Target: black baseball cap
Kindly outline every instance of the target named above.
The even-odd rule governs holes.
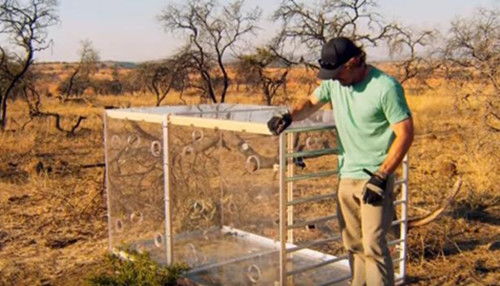
[[[317,78],[324,80],[334,79],[341,69],[343,64],[353,57],[360,55],[362,51],[359,47],[355,45],[353,41],[345,37],[337,37],[330,40],[323,45],[321,53],[321,59],[318,61],[320,65],[320,69]]]

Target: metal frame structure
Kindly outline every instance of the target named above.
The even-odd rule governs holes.
[[[163,160],[164,182],[165,213],[165,227],[166,249],[166,253],[167,263],[170,264],[173,262],[173,237],[171,223],[172,225],[172,218],[171,195],[172,189],[170,179],[171,173],[169,151],[168,153],[170,137],[169,134],[168,114],[162,123],[163,143]]]
[[[403,159],[402,166],[402,179],[397,182],[402,186],[401,192],[400,199],[395,202],[395,204],[399,205],[401,209],[400,211],[402,218],[400,225],[400,237],[399,248],[400,246],[399,271],[396,278],[396,283],[400,284],[404,283],[407,271],[406,259],[407,253],[407,245],[408,223],[408,214],[409,192],[409,158],[407,153]]]
[[[340,239],[340,236],[336,236],[295,245],[293,230],[311,224],[335,219],[336,215],[321,217],[302,222],[294,223],[294,205],[303,204],[336,197],[336,193],[317,195],[299,198],[294,198],[294,181],[323,178],[336,175],[339,171],[333,170],[295,176],[293,159],[299,157],[316,156],[337,154],[338,150],[334,148],[327,148],[318,150],[295,152],[293,148],[294,139],[297,133],[331,130],[336,128],[331,124],[317,126],[290,128],[279,136],[279,245],[275,245],[279,252],[279,285],[293,285],[293,276],[328,264],[339,263],[348,268],[347,255],[336,257],[331,257],[316,264],[296,269],[287,269],[287,260],[296,253],[315,253],[307,248]],[[256,122],[234,121],[213,118],[193,117],[188,115],[164,114],[150,114],[141,112],[137,110],[107,110],[104,115],[104,137],[107,138],[108,118],[157,123],[162,124],[163,144],[164,194],[165,202],[165,239],[167,263],[173,263],[173,254],[172,213],[171,198],[173,190],[171,188],[169,146],[169,126],[174,125],[188,126],[271,135],[265,123]],[[395,206],[400,206],[401,219],[393,221],[392,225],[400,225],[400,238],[389,242],[390,246],[396,245],[399,249],[400,257],[394,260],[394,264],[398,263],[400,272],[395,275],[396,284],[402,284],[406,275],[407,233],[408,178],[409,174],[409,165],[408,156],[404,156],[402,178],[395,181],[395,186],[402,185],[400,196],[394,203]],[[350,279],[350,275],[335,279],[324,284],[329,285]],[[105,151],[106,163],[106,183],[109,187],[108,168],[108,155]],[[261,106],[250,106],[243,110],[261,110]],[[266,238],[255,235],[248,237],[266,242]],[[108,211],[108,223],[112,226]],[[108,209],[111,207],[108,198]],[[110,248],[112,247],[110,236]],[[199,271],[193,268],[194,272]]]

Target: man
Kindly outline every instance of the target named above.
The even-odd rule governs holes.
[[[396,80],[375,67],[365,63],[366,54],[348,38],[340,37],[328,41],[322,48],[318,78],[323,80],[319,86],[306,101],[294,107],[290,113],[273,117],[268,123],[270,131],[277,135],[286,129],[292,121],[304,119],[327,103],[331,101],[339,139],[339,172],[340,180],[338,190],[339,221],[344,245],[348,252],[353,276],[351,285],[394,285],[393,266],[387,244],[386,236],[393,218],[393,173],[402,160],[413,140],[413,124],[410,111],[405,100],[403,88]]]

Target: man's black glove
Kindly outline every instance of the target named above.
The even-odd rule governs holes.
[[[267,125],[270,131],[273,135],[278,135],[284,131],[292,122],[292,116],[288,112],[286,113],[281,115],[273,116],[267,123]]]
[[[383,200],[384,198],[384,194],[387,183],[387,177],[377,173],[374,174],[367,169],[363,169],[364,172],[371,176],[367,183],[365,185],[363,190],[362,199],[364,203],[373,205]]]
[[[304,158],[302,157],[295,157],[294,159],[293,157],[293,162],[296,166],[302,168],[300,169],[304,169],[306,166],[306,165],[304,161]]]

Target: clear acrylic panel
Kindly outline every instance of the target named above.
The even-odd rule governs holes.
[[[165,261],[166,250],[165,227],[164,181],[163,162],[163,149],[162,128],[161,124],[148,123],[108,118],[106,134],[107,174],[107,184],[110,244],[112,249],[131,248],[140,251],[148,251],[153,259],[160,261]]]
[[[235,277],[240,277],[240,281],[265,285],[277,281],[279,268],[278,262],[279,244],[278,230],[279,190],[277,171],[278,148],[277,137],[171,125],[169,129],[170,137],[172,197],[173,204],[172,213],[174,237],[173,241],[174,261],[186,262],[193,268],[190,278],[209,285],[218,285],[234,281]]]

